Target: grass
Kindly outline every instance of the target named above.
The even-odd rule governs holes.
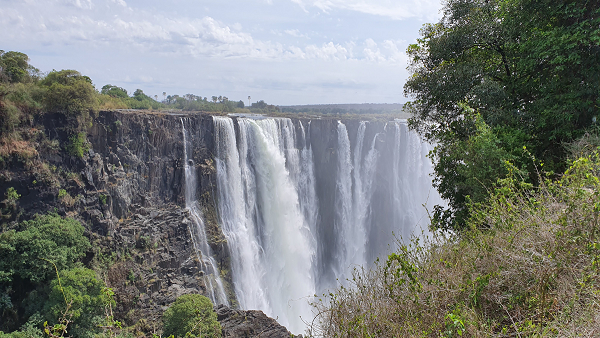
[[[500,182],[486,204],[472,206],[473,216],[468,223],[470,230],[457,234],[437,233],[426,239],[413,239],[409,245],[401,245],[396,252],[370,270],[356,270],[347,287],[341,287],[313,304],[318,314],[309,333],[316,337],[584,337],[600,336],[600,238],[599,233],[600,201],[599,159],[596,155],[574,161],[569,170],[557,181],[546,180],[538,189],[524,183],[514,175]]]
[[[4,137],[0,139],[0,157],[8,159],[15,155],[19,160],[25,162],[37,156],[39,154],[34,147],[30,142],[16,138],[10,138]]]

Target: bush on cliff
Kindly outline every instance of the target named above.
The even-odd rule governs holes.
[[[90,78],[81,74],[77,71],[73,70],[51,71],[40,83],[45,92],[42,101],[46,110],[50,112],[62,113],[68,118],[69,126],[73,131],[85,131],[91,122],[91,116],[98,109],[97,94]]]
[[[469,229],[462,233],[443,236],[439,234],[423,242],[416,239],[409,245],[401,245],[398,251],[370,271],[357,270],[349,287],[342,287],[314,304],[319,313],[312,329],[312,335],[327,337],[465,337],[599,336],[600,330],[600,158],[596,155],[573,162],[567,172],[557,181],[543,180],[537,188],[520,180],[514,167],[508,166],[509,177],[500,181],[494,192],[485,204],[471,204],[471,217],[468,222]]]
[[[78,221],[68,218],[62,218],[55,214],[35,217],[33,220],[22,222],[13,229],[3,229],[0,233],[0,330],[14,330],[27,321],[29,316],[42,310],[48,296],[47,284],[56,277],[56,270],[69,270],[78,267],[80,260],[91,246],[84,234],[84,228]]]
[[[39,216],[32,220],[23,222],[15,229],[10,230],[0,233],[0,277],[0,282],[12,281],[16,275],[22,280],[28,280],[34,282],[44,282],[55,275],[54,268],[48,261],[53,262],[60,269],[72,268],[77,260],[83,257],[90,246],[88,239],[83,235],[84,229],[80,222],[70,218],[63,218],[56,214]]]
[[[204,337],[221,337],[221,328],[217,318],[216,314],[213,310],[213,305],[207,297],[196,294],[187,294],[179,297],[165,312],[163,316],[164,326],[164,336],[187,337],[191,335],[193,337],[199,336]]]
[[[45,319],[50,323],[59,323],[66,311],[69,320],[73,322],[69,323],[68,332],[75,337],[93,337],[95,333],[99,333],[99,327],[104,324],[103,320],[105,315],[105,306],[110,303],[114,303],[106,291],[106,286],[104,282],[96,276],[95,271],[85,268],[80,267],[68,270],[64,270],[60,272],[60,281],[56,277],[50,284],[50,290],[49,297],[44,306]]]

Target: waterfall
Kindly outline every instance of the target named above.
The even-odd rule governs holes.
[[[362,123],[357,138],[357,149],[355,149],[355,158],[354,165],[352,163],[350,142],[346,126],[340,121],[338,121],[337,128],[337,135],[338,155],[336,188],[335,207],[336,215],[334,223],[334,232],[340,236],[336,236],[337,251],[335,255],[335,276],[337,280],[343,281],[348,277],[346,273],[350,271],[353,264],[362,264],[364,259],[364,244],[366,237],[362,224],[354,217],[354,208],[357,201],[353,197],[352,173],[354,172],[356,181],[361,179],[355,174],[359,171],[354,167],[357,166],[360,168],[360,154],[356,156],[356,151],[360,148],[362,153],[362,145],[364,134],[364,126]]]
[[[416,230],[427,225],[426,213],[422,205],[431,206],[442,201],[431,188],[431,167],[426,157],[429,146],[407,129],[405,121],[394,121],[386,123],[375,122],[309,121],[284,118],[213,117],[216,153],[218,214],[229,247],[234,291],[242,309],[261,309],[297,334],[313,316],[309,303],[313,295],[324,292],[349,278],[353,267],[366,266],[390,250],[395,235],[406,237]]]
[[[299,316],[310,319],[311,313],[307,298],[316,292],[313,279],[314,241],[305,214],[310,212],[310,197],[300,200],[299,193],[311,189],[299,187],[306,185],[305,172],[302,168],[302,152],[295,149],[295,132],[289,119],[268,119],[262,120],[238,119],[240,139],[236,142],[233,121],[225,117],[213,117],[215,126],[217,174],[220,218],[230,248],[235,291],[241,308],[260,309],[269,315],[279,318],[280,323],[296,331],[303,329]]]
[[[235,277],[233,281],[235,292],[239,303],[242,308],[251,308],[260,309],[267,313],[272,313],[265,290],[263,280],[267,272],[261,258],[263,252],[254,220],[256,215],[255,185],[254,176],[246,161],[248,154],[246,129],[240,131],[240,151],[238,151],[233,121],[228,117],[213,117],[215,125],[215,135],[217,156],[216,160],[219,208],[220,219],[231,255],[232,272]]]
[[[193,161],[188,158],[188,148],[190,144],[188,143],[184,120],[181,118],[184,152],[185,195],[186,208],[189,212],[191,220],[191,224],[189,227],[191,239],[203,272],[204,272],[204,281],[209,297],[214,304],[224,304],[229,305],[220,274],[208,243],[202,213],[196,198],[196,190],[197,186],[196,179],[196,170]]]

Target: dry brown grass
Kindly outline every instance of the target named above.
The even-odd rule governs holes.
[[[0,141],[0,157],[5,158],[10,158],[15,156],[21,161],[25,162],[39,155],[37,151],[30,142],[22,140],[18,138],[14,137],[3,137]]]
[[[470,230],[458,235],[437,235],[425,240],[414,239],[410,245],[405,245],[370,271],[357,270],[348,287],[339,289],[314,304],[319,314],[311,329],[314,336],[333,337],[598,337],[600,332],[600,244],[599,233],[600,197],[598,173],[600,161],[595,158],[578,160],[559,182],[548,182],[536,190],[511,178],[504,181],[485,205],[474,206]]]

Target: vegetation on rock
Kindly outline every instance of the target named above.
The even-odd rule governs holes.
[[[193,337],[197,336],[202,337],[221,337],[221,328],[216,314],[213,310],[213,305],[207,297],[196,294],[187,294],[179,297],[165,312],[163,316],[164,326],[164,334],[168,336],[172,335],[176,337]]]

